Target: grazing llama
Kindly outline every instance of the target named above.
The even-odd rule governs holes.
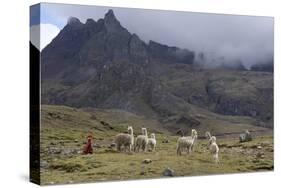
[[[146,152],[147,148],[148,141],[147,130],[146,128],[142,128],[142,135],[138,135],[136,139],[135,147],[134,151],[135,149],[135,152],[139,152],[140,148],[141,149],[145,152]]]
[[[219,152],[219,148],[216,142],[216,138],[215,136],[211,136],[209,144],[210,144],[209,147],[209,149],[212,155],[213,155],[213,160],[214,158],[216,164],[217,163],[219,162],[219,158],[218,154]]]
[[[183,150],[187,150],[187,153],[190,154],[193,149],[193,145],[194,145],[197,139],[197,131],[194,129],[192,129],[191,134],[191,136],[184,137],[180,137],[177,142],[177,155],[181,155],[181,154]]]
[[[151,151],[155,151],[156,147],[156,138],[154,133],[151,133],[151,137],[149,138],[148,139],[148,147],[152,148],[151,149]]]
[[[123,133],[119,133],[116,137],[115,141],[116,145],[118,151],[121,151],[121,147],[123,146],[125,147],[125,151],[129,150],[127,151],[131,152],[132,150],[132,148],[134,144],[134,140],[133,129],[130,125],[128,128],[128,134]]]

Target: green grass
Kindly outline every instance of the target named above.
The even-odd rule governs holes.
[[[176,176],[189,176],[215,174],[235,173],[242,172],[267,171],[273,169],[273,136],[258,136],[254,137],[253,141],[245,143],[239,143],[237,138],[233,139],[227,138],[218,138],[217,142],[220,148],[220,164],[215,164],[209,152],[206,148],[206,140],[199,140],[195,147],[195,151],[190,155],[185,154],[181,156],[176,156],[176,141],[179,136],[174,136],[162,130],[158,122],[154,120],[150,120],[133,114],[118,110],[78,109],[62,106],[42,106],[41,146],[41,160],[46,161],[48,165],[41,169],[41,176],[42,184],[54,184],[105,181],[153,178],[163,178],[162,173],[165,168],[169,167],[174,170]],[[132,125],[136,131],[148,123],[153,125],[148,130],[149,132],[156,132],[157,144],[156,152],[136,153],[119,153],[113,148],[108,148],[117,133],[126,131],[127,125]],[[81,151],[89,131],[93,132],[95,138],[94,143],[99,145],[99,148],[95,147],[93,155],[83,155],[79,153],[64,154],[64,152],[54,153],[49,152],[53,149],[63,151],[74,149]],[[142,161],[147,158],[151,159],[152,163],[143,165]],[[105,121],[110,125],[103,125],[100,121]],[[168,143],[161,143],[167,139],[171,142]],[[217,124],[224,121],[217,120]],[[244,128],[242,125],[237,130]],[[202,135],[203,131],[198,133]],[[223,131],[227,131],[226,127]]]
[[[240,144],[235,140],[218,139],[218,145],[222,144],[220,147],[220,163],[215,165],[210,154],[206,149],[206,141],[200,140],[197,144],[194,152],[190,155],[177,156],[175,151],[176,143],[176,137],[169,137],[171,143],[161,143],[165,136],[158,135],[158,146],[156,152],[136,153],[131,154],[115,152],[115,150],[107,149],[103,148],[97,149],[93,155],[84,155],[78,154],[70,157],[58,156],[53,156],[48,158],[50,165],[42,174],[43,185],[52,182],[56,183],[79,182],[107,181],[114,180],[139,179],[148,178],[161,178],[163,170],[168,167],[172,168],[175,172],[176,176],[188,176],[231,173],[273,170],[273,142],[272,137],[261,137],[255,138],[252,142]],[[151,159],[153,163],[147,164],[142,164],[142,161],[147,158]],[[257,157],[258,153],[263,153],[264,157],[262,158]],[[261,150],[255,147],[261,145]]]

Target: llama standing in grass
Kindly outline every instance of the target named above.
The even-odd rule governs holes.
[[[207,131],[205,134],[205,136],[208,141],[207,146],[207,150],[208,150],[211,143],[211,137],[212,137],[210,132]]]
[[[137,152],[139,152],[140,148],[145,152],[146,152],[147,148],[148,141],[147,130],[146,128],[142,128],[142,135],[139,135],[137,136],[134,150]]]
[[[149,138],[148,139],[148,145],[151,149],[151,151],[155,151],[156,147],[156,138],[154,133],[151,133],[151,137]]]
[[[130,153],[132,150],[132,148],[134,144],[134,140],[133,129],[130,125],[128,128],[128,134],[122,133],[121,133],[117,135],[115,140],[116,146],[118,151],[121,151],[121,147],[124,146],[125,148],[125,152],[127,149]]]
[[[219,162],[219,158],[218,154],[219,152],[219,148],[217,144],[216,143],[216,138],[215,136],[211,136],[210,140],[209,144],[210,142],[209,149],[210,151],[213,156],[213,158],[217,164]]]
[[[206,139],[209,140],[211,139],[211,134],[208,130],[205,134]]]
[[[197,139],[197,131],[194,129],[192,129],[191,134],[191,136],[184,137],[180,137],[177,142],[177,155],[181,155],[181,154],[183,150],[187,150],[188,154],[190,154],[193,149],[193,146]]]

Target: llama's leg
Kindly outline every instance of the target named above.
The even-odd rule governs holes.
[[[147,144],[144,144],[144,152],[147,152]]]
[[[188,154],[191,154],[192,147],[190,145],[188,148]]]
[[[117,150],[120,151],[121,149],[121,145],[119,144],[117,144]]]
[[[213,155],[213,159],[216,163],[216,157],[214,153]]]
[[[177,147],[177,155],[181,155],[181,151],[180,147]]]
[[[215,156],[214,157],[215,163],[218,163],[219,162],[218,153],[217,153],[213,155]]]

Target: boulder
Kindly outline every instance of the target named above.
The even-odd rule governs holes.
[[[142,163],[147,164],[151,163],[153,161],[150,159],[144,159],[142,162]]]
[[[247,129],[245,132],[239,135],[239,138],[240,142],[247,142],[252,140],[252,137],[249,131]]]
[[[166,168],[163,172],[163,176],[167,176],[172,177],[175,175],[174,170],[168,167],[169,168]]]

